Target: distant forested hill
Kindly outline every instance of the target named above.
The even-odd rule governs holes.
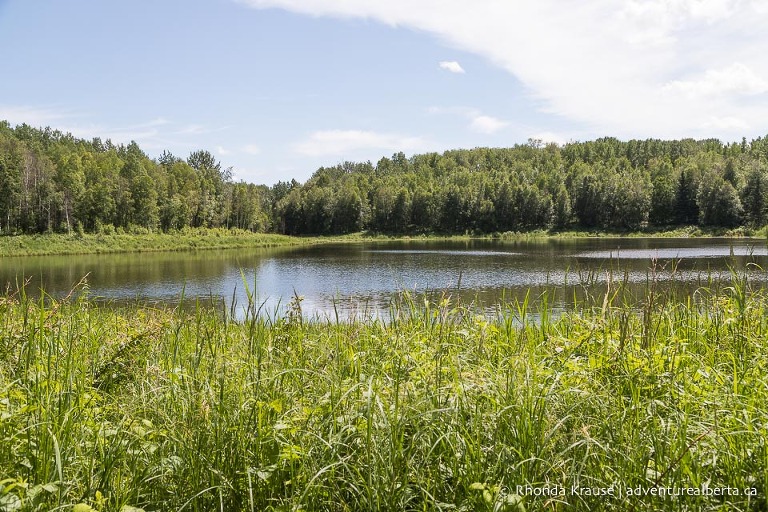
[[[165,152],[156,160],[150,159],[135,143],[116,145],[98,138],[88,141],[54,130],[0,122],[0,230],[3,234],[80,231],[94,232],[175,230],[187,227],[233,227],[255,231],[295,234],[340,234],[365,230],[396,233],[484,233],[572,228],[617,230],[694,225],[719,227],[762,226],[768,222],[768,138],[727,144],[716,140],[634,140],[626,142],[611,138],[557,145],[534,141],[509,148],[481,148],[415,155],[409,158],[401,152],[373,163],[346,163],[318,169],[306,183],[280,182],[271,186],[234,182],[231,174],[206,150],[195,151],[184,160]]]

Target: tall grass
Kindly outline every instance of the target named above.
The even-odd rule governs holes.
[[[0,298],[0,510],[177,510],[194,511],[329,510],[766,510],[765,486],[768,475],[768,300],[737,275],[726,289],[680,298],[651,291],[641,307],[630,307],[619,275],[603,294],[573,310],[553,316],[546,301],[506,303],[493,321],[445,297],[435,304],[404,296],[388,320],[308,321],[298,314],[248,316],[237,323],[221,312],[200,307],[194,310],[110,309],[76,297],[64,301],[32,300],[21,291]],[[738,488],[739,496],[626,496],[626,489],[704,488]],[[614,489],[615,496],[593,496],[570,488]],[[535,490],[558,488],[563,491],[535,497]]]
[[[187,228],[178,232],[162,233],[144,233],[54,234],[0,236],[0,256],[60,255],[83,254],[197,250],[254,247],[269,247],[307,243],[314,240],[274,234],[258,233],[234,229],[225,229]]]

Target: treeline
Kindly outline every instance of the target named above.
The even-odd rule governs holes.
[[[194,151],[185,161],[166,152],[157,160],[150,159],[135,142],[125,145],[116,145],[98,138],[88,141],[48,128],[41,130],[22,125],[12,128],[5,122],[0,122],[0,230],[4,233],[25,233],[86,231],[91,232],[175,230],[187,227],[231,227],[255,231],[268,231],[271,226],[267,215],[269,187],[232,181],[231,169],[224,169],[208,151]]]
[[[136,144],[116,145],[98,138],[88,141],[47,128],[43,130],[0,122],[0,228],[4,234],[79,230],[92,232],[176,230],[186,227],[232,227],[254,231],[294,234],[340,234],[365,230],[393,233],[486,233],[548,229],[632,230],[690,225],[732,228],[738,226],[763,227],[768,221],[768,138],[727,144],[715,139],[666,141],[652,139],[623,142],[611,137],[561,146],[533,141],[510,148],[458,150],[407,157],[401,152],[373,163],[346,163],[318,169],[306,183],[280,182],[270,187],[239,182],[206,150],[195,151],[184,160],[166,152],[152,160]]]
[[[733,228],[741,225],[759,227],[768,223],[768,138],[725,145],[717,140],[652,140],[623,142],[613,138],[561,146],[534,141],[510,148],[459,150],[406,157],[401,153],[380,160],[375,166],[370,163],[347,163],[318,170],[304,186],[292,188],[273,205],[282,230],[290,234],[319,233],[341,233],[366,229],[385,232],[408,232],[485,233],[547,229],[595,229],[620,231],[693,225]]]

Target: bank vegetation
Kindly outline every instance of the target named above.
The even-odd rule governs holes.
[[[495,316],[484,315],[446,295],[435,303],[403,294],[385,321],[368,317],[342,321],[304,317],[299,296],[282,312],[264,312],[254,303],[236,320],[222,308],[110,308],[77,294],[61,301],[28,298],[21,289],[0,298],[0,509],[12,511],[74,510],[78,511],[445,510],[532,511],[543,510],[764,510],[768,465],[768,297],[752,288],[745,273],[687,296],[657,289],[652,281],[640,298],[617,282],[589,297],[556,315],[546,295],[500,306]],[[659,496],[659,489],[721,489],[717,495]],[[618,490],[614,497],[571,492],[570,487]],[[658,489],[646,496],[628,497],[617,489]],[[533,489],[566,488],[562,496],[533,495]]]

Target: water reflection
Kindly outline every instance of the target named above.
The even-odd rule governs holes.
[[[578,254],[579,258],[616,259],[641,259],[645,260],[694,259],[713,258],[733,256],[768,256],[768,248],[751,246],[716,247],[676,248],[642,249],[633,249],[610,251],[589,251]]]
[[[767,280],[761,268],[768,268],[768,251],[763,241],[722,239],[578,239],[570,240],[514,241],[369,242],[270,249],[19,258],[0,258],[0,281],[13,287],[27,277],[29,294],[42,290],[56,297],[65,296],[86,274],[89,294],[110,301],[137,301],[175,305],[183,294],[188,304],[198,300],[241,312],[248,302],[247,288],[263,311],[281,312],[295,295],[303,297],[302,308],[306,314],[336,317],[383,315],[400,290],[437,299],[449,293],[453,301],[473,302],[490,311],[500,302],[522,300],[528,294],[533,300],[547,291],[548,303],[560,309],[604,292],[610,279],[625,282],[630,292],[640,298],[652,281],[679,294],[689,294],[698,288],[715,286],[728,278],[732,268],[746,270],[757,284]]]
[[[445,249],[441,250],[436,249],[432,250],[422,249],[424,250],[408,249],[389,249],[387,250],[381,249],[379,250],[368,250],[367,252],[382,254],[396,254],[400,255],[411,254],[434,254],[451,255],[465,257],[470,257],[474,256],[478,257],[489,256],[519,256],[521,253],[497,251],[483,250],[449,250]]]

